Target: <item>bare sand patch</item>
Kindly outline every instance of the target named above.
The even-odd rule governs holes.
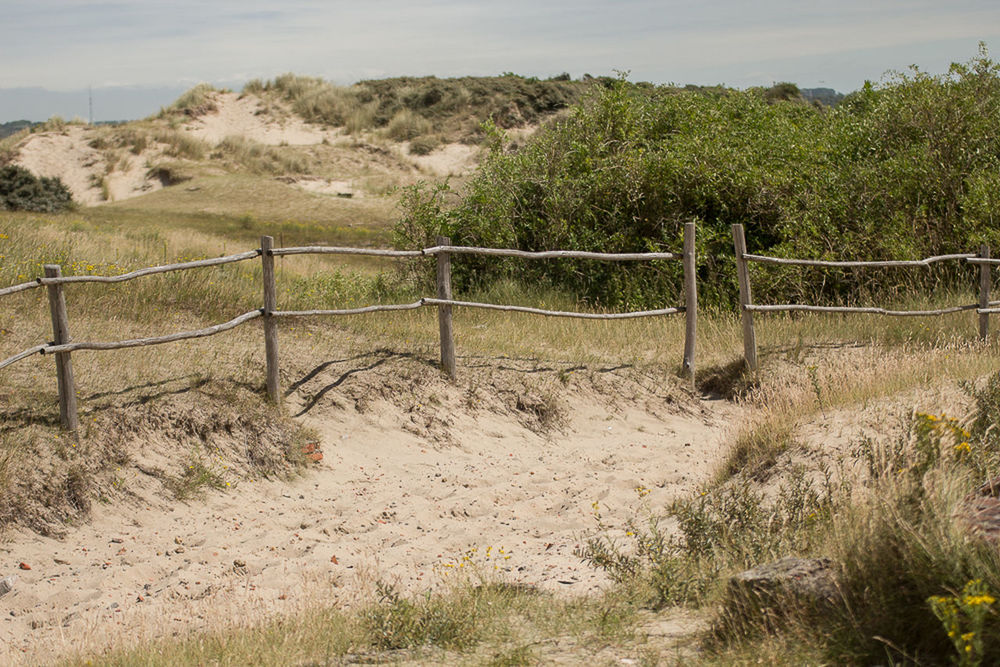
[[[567,372],[504,362],[506,369],[457,386],[444,381],[430,363],[385,354],[326,362],[299,377],[287,402],[288,409],[316,430],[324,459],[292,481],[242,480],[232,488],[185,504],[168,499],[144,470],[157,463],[157,442],[134,442],[135,459],[121,471],[132,497],[121,504],[95,505],[91,523],[70,529],[62,540],[23,532],[13,533],[0,551],[4,574],[15,572],[21,577],[3,602],[11,612],[0,623],[7,658],[35,661],[84,647],[94,650],[148,638],[259,620],[319,603],[350,606],[377,580],[391,582],[404,591],[434,590],[459,566],[556,593],[576,595],[592,592],[607,584],[603,574],[584,565],[574,552],[586,532],[595,529],[594,502],[608,522],[620,524],[643,504],[659,506],[693,491],[711,473],[733,413],[730,403],[700,400],[649,381],[630,370],[596,368]],[[32,569],[16,570],[22,561]]]
[[[38,176],[59,178],[70,190],[75,201],[87,205],[93,205],[102,202],[101,190],[95,184],[97,179],[104,173],[105,165],[101,152],[88,146],[86,137],[87,129],[82,127],[70,127],[61,132],[49,132],[32,135],[21,144],[19,154],[15,162]]]
[[[440,147],[426,155],[408,155],[409,159],[422,169],[438,176],[463,176],[472,173],[478,164],[481,147],[458,143],[451,143]],[[404,144],[404,150],[408,150],[408,144]]]
[[[349,198],[363,197],[364,193],[357,187],[352,180],[344,180],[328,179],[311,176],[290,176],[286,177],[279,177],[278,180],[289,184],[304,191],[319,194]]]
[[[342,135],[340,130],[327,129],[304,121],[286,110],[276,102],[266,102],[254,95],[239,95],[235,93],[211,93],[211,100],[215,109],[192,119],[184,125],[184,130],[199,139],[214,145],[230,136],[239,136],[266,145],[286,145],[299,146],[314,145],[333,140]]]
[[[89,145],[95,134],[92,128],[81,126],[71,126],[62,131],[39,133],[26,138],[19,148],[19,152],[15,162],[38,176],[59,178],[69,189],[75,201],[85,206],[95,206],[106,202],[131,198],[160,189],[164,185],[161,180],[150,175],[148,164],[160,156],[162,151],[154,148],[139,154],[125,153],[110,169],[105,154]]]

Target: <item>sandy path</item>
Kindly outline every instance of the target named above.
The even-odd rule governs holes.
[[[611,411],[598,405],[578,401],[570,415],[571,427],[545,438],[506,417],[485,412],[455,414],[452,445],[436,445],[410,428],[414,415],[380,402],[360,414],[352,408],[331,408],[305,419],[321,433],[325,460],[292,482],[248,481],[227,492],[212,492],[204,500],[172,505],[154,494],[130,507],[95,504],[92,521],[59,540],[17,533],[0,550],[0,573],[18,573],[14,591],[3,598],[0,632],[9,655],[35,660],[82,646],[92,649],[148,637],[250,621],[322,601],[347,605],[378,578],[408,590],[432,588],[472,548],[471,565],[491,574],[498,567],[506,579],[579,595],[603,585],[604,579],[572,554],[582,534],[595,526],[592,503],[599,501],[604,521],[618,525],[642,503],[658,506],[694,488],[711,471],[733,407],[712,401],[694,404],[676,414],[655,416],[637,407]],[[129,483],[132,489],[152,488],[152,481],[133,469]],[[641,501],[635,489],[640,486],[651,490]],[[30,564],[31,570],[18,571],[19,562]]]

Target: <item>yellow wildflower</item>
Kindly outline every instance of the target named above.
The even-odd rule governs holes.
[[[969,596],[964,597],[964,603],[969,606],[990,605],[996,601],[994,597],[988,594],[979,594],[981,595]]]

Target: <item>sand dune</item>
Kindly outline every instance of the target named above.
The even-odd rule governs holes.
[[[164,160],[166,146],[151,140],[139,152],[123,151],[108,153],[93,147],[94,140],[101,135],[101,129],[69,124],[64,130],[34,133],[20,144],[14,162],[41,176],[61,178],[78,203],[88,207],[128,199],[161,189],[165,184],[151,168]],[[254,95],[241,96],[234,93],[211,93],[211,102],[200,115],[188,118],[176,128],[211,148],[230,137],[240,137],[255,143],[271,146],[308,147],[345,140],[342,128],[327,128],[306,122],[275,101],[265,101]],[[385,153],[394,170],[405,180],[419,177],[421,173],[437,178],[469,174],[479,162],[479,147],[462,144],[446,144],[423,156],[409,155],[407,142],[374,149]],[[364,196],[353,180],[360,168],[346,169],[346,163],[372,161],[374,155],[362,141],[357,146],[345,145],[344,150],[358,152],[357,159],[338,164],[318,165],[325,176],[299,175],[280,177],[291,186],[320,195]],[[167,127],[167,120],[154,120],[149,122]],[[147,126],[136,131],[149,134],[153,131]],[[342,171],[342,175],[326,173]],[[204,164],[213,162],[210,156]]]

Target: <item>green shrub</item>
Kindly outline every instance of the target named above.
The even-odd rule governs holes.
[[[789,82],[780,82],[763,92],[765,99],[772,102],[781,100],[788,101],[798,100],[803,97],[797,85]]]
[[[817,490],[802,474],[781,487],[776,498],[768,501],[745,480],[704,493],[690,500],[676,502],[663,515],[650,511],[645,518],[630,520],[626,523],[624,540],[613,539],[601,521],[599,504],[593,503],[599,531],[576,552],[585,562],[606,572],[617,583],[623,585],[644,603],[654,608],[672,605],[698,604],[721,594],[727,576],[756,565],[792,553],[801,553],[810,547],[818,534],[817,528],[829,520],[838,492],[828,479],[825,488]],[[677,522],[678,530],[674,535],[666,527],[666,518]],[[649,491],[639,488],[640,497]]]
[[[467,648],[479,642],[496,621],[496,617],[516,593],[482,587],[459,590],[451,594],[423,595],[411,600],[404,597],[392,586],[379,581],[375,583],[379,596],[379,602],[361,611],[362,622],[372,646],[386,651],[427,646],[455,649]]]
[[[865,87],[831,110],[802,103],[790,86],[780,85],[769,91],[693,90],[630,84],[623,80],[599,88],[559,122],[547,126],[515,150],[494,124],[484,127],[492,149],[462,195],[446,205],[440,190],[413,191],[398,230],[402,240],[445,232],[455,243],[531,250],[562,249],[619,252],[680,249],[683,223],[698,222],[700,301],[706,305],[731,306],[736,293],[731,224],[744,224],[750,253],[825,259],[914,259],[936,254],[975,251],[981,242],[1000,246],[1000,228],[996,224],[1000,163],[1000,67],[983,53],[937,77],[914,70]],[[650,306],[679,302],[679,263],[620,265],[576,262],[518,262],[465,258],[454,266],[458,289],[514,276],[559,287],[590,301],[615,306]],[[765,303],[796,301],[831,303],[891,298],[914,287],[969,286],[975,278],[969,268],[953,265],[921,272],[894,270],[871,271],[754,266],[753,281],[756,300]],[[427,205],[440,210],[427,218]]]
[[[684,222],[700,222],[698,247],[703,301],[707,304],[726,302],[735,289],[729,224],[755,218],[775,223],[801,169],[786,153],[783,146],[813,143],[820,117],[806,105],[768,104],[761,96],[739,93],[712,94],[633,86],[622,80],[594,95],[562,121],[547,127],[514,152],[496,126],[486,125],[492,148],[456,206],[444,206],[441,191],[413,191],[410,203],[437,197],[439,215],[416,219],[425,206],[405,210],[399,229],[403,238],[423,225],[444,233],[460,244],[516,248],[526,250],[561,249],[614,252],[636,252],[680,249]],[[459,290],[513,275],[566,289],[588,301],[614,306],[648,306],[679,302],[681,266],[675,262],[620,264],[575,261],[521,262],[465,258],[453,268]],[[752,244],[769,241],[751,232]]]
[[[72,196],[69,190],[58,177],[37,177],[25,168],[15,165],[0,166],[0,208],[38,212],[57,212],[71,208],[73,204]]]

